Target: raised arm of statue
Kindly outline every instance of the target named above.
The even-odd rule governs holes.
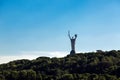
[[[69,30],[68,32],[68,36],[71,40],[70,32]]]
[[[77,34],[75,34],[75,40],[77,38]]]

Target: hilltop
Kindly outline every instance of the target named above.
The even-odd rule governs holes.
[[[79,53],[71,56],[69,55],[65,56],[67,57],[59,58],[39,57],[33,60],[29,60],[25,59],[13,61],[10,62],[5,64],[1,64],[0,67],[0,80],[120,80],[120,52],[119,50],[105,51],[97,50],[97,52]]]

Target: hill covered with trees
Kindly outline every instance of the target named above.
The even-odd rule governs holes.
[[[25,60],[27,59],[12,61],[6,64],[1,64],[0,67],[0,80],[120,80],[120,51],[118,50],[119,51],[114,50],[110,51],[105,51],[97,50],[96,52],[82,53],[76,54],[71,56],[69,55],[65,57],[61,58],[57,58],[41,57],[38,58],[33,60]]]

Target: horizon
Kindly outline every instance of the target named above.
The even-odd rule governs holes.
[[[70,41],[67,34],[68,30],[72,31],[71,32],[71,35],[75,34],[79,34],[78,35],[76,42],[76,52],[89,52],[99,50],[107,51],[112,50],[119,50],[120,48],[120,30],[119,32],[120,26],[120,22],[119,24],[120,18],[120,1],[118,0],[65,0],[50,0],[52,1],[46,0],[10,0],[12,1],[6,0],[1,0],[0,3],[0,61],[4,63],[6,59],[10,61],[17,58],[17,59],[21,56],[21,58],[31,58],[29,59],[35,58],[40,56],[57,57],[62,57],[66,55],[70,52]],[[16,57],[11,57],[14,56]]]
[[[30,54],[32,52],[28,52],[28,54],[17,56],[19,55],[9,56],[0,56],[0,64],[5,64],[13,61],[26,59],[29,60],[35,60],[36,58],[43,57],[56,58],[63,58],[71,54],[68,52],[57,52],[56,50],[56,52],[33,52],[37,54],[34,55]],[[80,52],[74,53],[77,54],[84,54],[95,53],[98,51],[96,50],[97,51],[92,51]],[[105,51],[101,50],[99,51],[107,52],[109,52],[107,51]],[[40,57],[39,54],[41,53],[42,54]],[[109,51],[113,51],[114,50],[109,50]],[[115,50],[116,51],[120,51],[120,50]],[[43,53],[44,53],[46,54],[43,55]],[[49,57],[48,55],[49,53]],[[67,54],[67,55],[66,56],[66,54]]]

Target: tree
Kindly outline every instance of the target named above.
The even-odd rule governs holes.
[[[73,75],[71,74],[65,74],[63,75],[61,80],[74,80]]]
[[[18,80],[19,77],[17,76],[19,76],[17,71],[11,71],[10,75],[11,79],[12,80]]]
[[[27,80],[36,80],[36,72],[32,70],[28,70],[27,73]]]
[[[2,75],[0,75],[0,80],[5,80],[5,77]]]
[[[42,80],[42,77],[40,73],[41,72],[37,73],[36,78],[36,80]]]
[[[27,71],[25,70],[21,70],[23,71],[19,71],[19,80],[27,80]]]

